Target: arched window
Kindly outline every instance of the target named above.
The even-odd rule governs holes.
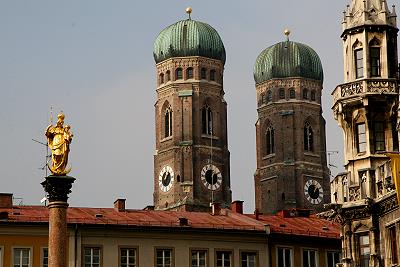
[[[289,98],[291,99],[295,99],[296,96],[295,89],[291,88],[290,90],[289,88]]]
[[[202,132],[203,134],[212,135],[213,133],[213,114],[211,108],[208,106],[206,106],[202,108]]]
[[[308,89],[304,88],[303,91],[303,99],[308,99]]]
[[[215,81],[215,77],[216,71],[214,70],[210,70],[210,79],[211,81]]]
[[[363,44],[357,40],[356,41],[353,46],[354,56],[355,75],[356,79],[361,78],[363,78],[364,74],[363,75],[364,70],[363,61]]]
[[[172,136],[172,108],[170,106],[165,110],[164,117],[164,138],[166,138],[170,136]]]
[[[194,68],[190,67],[186,69],[186,79],[192,79],[193,77],[193,69]]]
[[[170,79],[170,72],[171,71],[167,70],[165,76],[165,80],[166,82],[170,81],[171,77]]]
[[[374,38],[373,38],[369,44],[369,48],[370,64],[371,77],[379,77],[381,76],[380,69],[381,62],[380,59],[380,43],[378,39]]]
[[[270,90],[268,90],[266,94],[266,103],[273,101],[272,100],[272,91]]]
[[[207,68],[201,68],[201,79],[206,79],[206,71],[207,73],[206,69]]]
[[[175,72],[175,80],[178,80],[183,78],[182,73],[182,68],[177,68]]]
[[[274,128],[271,126],[270,125],[267,129],[266,134],[266,154],[269,155],[274,153],[275,152],[274,141]]]
[[[313,151],[313,131],[311,125],[307,122],[306,121],[304,128],[304,150],[307,151]]]
[[[279,98],[281,99],[285,99],[285,90],[282,88],[280,88],[279,91]]]
[[[261,106],[263,103],[265,96],[265,94],[263,93],[261,93],[258,100],[258,106]]]
[[[159,76],[159,84],[163,84],[164,82],[164,73],[161,73]]]
[[[316,93],[313,89],[313,91],[311,91],[311,100],[314,101],[316,100]]]

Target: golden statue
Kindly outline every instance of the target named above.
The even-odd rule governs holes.
[[[73,135],[70,131],[70,125],[63,125],[65,116],[62,112],[57,117],[58,119],[56,125],[49,125],[46,130],[45,134],[48,141],[48,145],[51,150],[52,154],[51,158],[52,160],[52,164],[47,166],[53,175],[60,176],[64,176],[70,172],[71,168],[67,169],[68,158],[69,150],[69,146],[72,140]]]

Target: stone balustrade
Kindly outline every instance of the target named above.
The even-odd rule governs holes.
[[[366,79],[352,82],[338,85],[332,93],[334,101],[334,105],[339,101],[346,99],[350,99],[354,97],[364,97],[368,95],[378,94],[382,94],[397,95],[399,92],[399,85],[396,79]]]

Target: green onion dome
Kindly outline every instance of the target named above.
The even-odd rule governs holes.
[[[205,23],[189,19],[177,22],[162,30],[156,39],[153,53],[156,64],[157,63],[173,57],[201,56],[222,61],[224,65],[226,58],[225,49],[222,41],[216,30],[209,25]]]
[[[306,45],[288,40],[288,41],[281,42],[271,46],[262,51],[256,60],[254,67],[254,77],[256,84],[275,78],[290,78],[298,77],[312,79],[323,82],[323,68],[319,56],[313,49]]]

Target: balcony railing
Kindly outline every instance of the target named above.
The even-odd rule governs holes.
[[[337,101],[354,97],[362,97],[362,96],[375,94],[377,95],[384,94],[395,95],[399,93],[399,85],[396,79],[363,79],[365,80],[356,81],[339,85],[335,89],[332,93],[335,105]]]

